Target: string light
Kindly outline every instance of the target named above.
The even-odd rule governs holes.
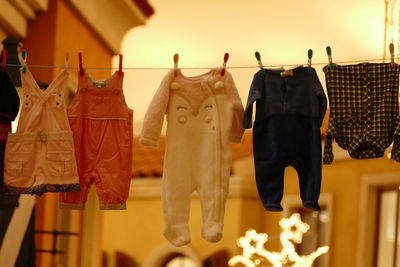
[[[284,218],[280,220],[279,224],[282,229],[280,240],[283,248],[282,248],[281,252],[271,252],[265,249],[264,245],[268,240],[268,235],[264,233],[258,233],[254,230],[250,229],[246,232],[245,236],[238,239],[236,244],[243,249],[242,255],[238,255],[231,258],[228,264],[231,266],[240,263],[247,267],[257,267],[262,261],[259,259],[251,260],[256,256],[262,257],[269,261],[274,267],[281,267],[289,263],[291,267],[311,267],[315,259],[321,255],[328,252],[328,247],[326,246],[318,248],[317,250],[308,255],[304,255],[300,256],[296,251],[293,243],[301,244],[303,235],[309,230],[310,226],[302,221],[299,214],[295,213],[288,219]]]

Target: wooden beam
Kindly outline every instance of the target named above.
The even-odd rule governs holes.
[[[0,26],[3,26],[4,30],[14,35],[18,38],[25,38],[26,36],[27,26],[27,22],[24,16],[12,5],[6,0],[0,0],[1,11],[0,14]]]
[[[48,8],[48,0],[22,0],[24,1],[36,11],[46,11]]]
[[[32,8],[32,7],[27,4],[24,0],[8,0],[8,2],[14,6],[25,18],[30,19],[34,19],[35,17],[35,12]]]

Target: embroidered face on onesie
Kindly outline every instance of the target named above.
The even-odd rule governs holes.
[[[185,126],[185,128],[209,130],[215,130],[213,112],[216,107],[211,88],[206,83],[202,81],[189,87],[177,82],[172,82],[170,86],[171,100],[169,104],[168,122],[174,124],[176,122],[180,125]]]

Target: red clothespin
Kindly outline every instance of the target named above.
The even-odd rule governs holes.
[[[227,62],[229,58],[229,53],[225,53],[224,56],[224,60],[221,72],[221,76],[224,76]]]
[[[6,62],[7,54],[7,50],[3,50],[2,53],[2,63],[1,68],[2,72],[4,72],[6,68]]]
[[[178,68],[179,54],[177,53],[175,53],[173,57],[174,65],[174,76],[177,77],[178,72]]]
[[[394,47],[393,43],[390,43],[389,48],[391,59],[391,66],[393,67],[395,66],[394,57]]]
[[[79,70],[80,68],[79,73],[80,75],[84,75],[84,72],[82,60],[82,52],[80,52],[78,53],[79,63]]]
[[[122,67],[123,56],[121,53],[119,56],[119,67],[118,72],[121,76],[123,74]]]
[[[68,68],[69,66],[69,59],[70,55],[69,52],[66,52],[65,56],[65,60],[64,64],[65,68]]]

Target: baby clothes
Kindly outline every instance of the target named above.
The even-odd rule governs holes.
[[[320,191],[321,177],[321,153],[320,128],[326,111],[327,101],[322,87],[314,68],[298,67],[293,70],[293,76],[281,77],[282,70],[276,70],[264,69],[257,72],[254,76],[251,86],[244,116],[243,128],[251,128],[253,104],[256,100],[256,113],[253,131],[253,145],[257,187],[260,197],[265,208],[272,211],[282,211],[280,203],[283,195],[283,180],[285,166],[291,165],[296,169],[299,179],[301,198],[305,207],[315,210],[319,210],[318,200]]]
[[[190,200],[192,192],[197,190],[201,201],[203,222],[202,231],[202,237],[211,242],[217,242],[222,238],[223,220],[228,192],[231,158],[231,152],[228,141],[240,142],[243,132],[241,124],[243,115],[243,107],[230,73],[225,71],[225,76],[221,76],[221,70],[213,69],[205,74],[193,77],[185,77],[180,70],[172,70],[165,76],[146,113],[144,120],[140,143],[151,146],[157,146],[165,114],[167,114],[167,137],[164,163],[162,200],[163,204],[165,223],[164,235],[174,246],[182,246],[190,242],[190,236],[188,222],[189,218]]]
[[[72,138],[72,133],[69,126],[64,105],[64,95],[63,91],[68,78],[68,73],[65,68],[53,81],[46,90],[42,91],[37,84],[28,68],[26,66],[26,74],[21,71],[22,89],[23,89],[22,96],[23,100],[21,114],[16,133],[9,134],[5,153],[5,166],[4,181],[5,185],[9,186],[9,190],[21,193],[36,194],[40,194],[46,192],[79,191],[78,178]]]
[[[71,105],[68,109],[68,116],[71,128],[74,134],[74,140],[81,191],[60,194],[60,208],[75,209],[83,209],[92,183],[95,183],[100,202],[100,209],[126,209],[126,201],[128,197],[131,178],[132,162],[133,122],[133,111],[126,106],[122,90],[123,72],[115,72],[113,76],[105,80],[97,81],[91,78],[88,73],[78,74],[79,78],[78,91]]]
[[[11,195],[1,194],[3,192],[7,192],[8,190],[3,181],[4,169],[4,156],[6,145],[8,133],[12,132],[11,131],[11,123],[16,117],[18,113],[20,100],[17,92],[13,83],[8,75],[7,71],[1,71],[0,69],[0,208],[6,208],[8,211],[10,207],[18,207],[18,195]],[[5,212],[3,209],[1,212]]]
[[[332,145],[332,139],[334,138],[340,147],[346,150],[352,158],[359,159],[382,157],[386,148],[394,141],[392,153],[392,158],[400,162],[400,139],[398,95],[400,67],[397,65],[392,67],[390,63],[362,63],[355,65],[336,66],[332,69],[325,65],[324,70],[326,77],[326,82],[330,106],[330,113],[327,134],[325,139],[325,143],[323,161],[324,164],[331,164],[333,160]]]

